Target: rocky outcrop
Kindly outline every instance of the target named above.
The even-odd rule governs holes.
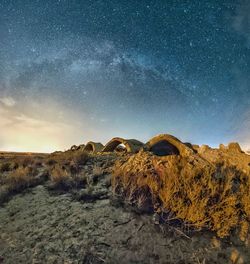
[[[171,135],[165,134],[161,134],[154,137],[147,142],[144,148],[144,150],[152,151],[155,155],[158,152],[160,152],[160,156],[169,155],[174,154],[184,156],[189,156],[189,155],[194,153],[194,151],[188,146],[183,143],[178,139],[175,137]]]
[[[85,146],[86,145],[82,144],[78,146],[77,149],[78,150],[83,151],[85,147]]]
[[[98,152],[102,151],[102,150],[104,146],[100,143],[90,141],[90,143],[89,141],[83,149],[84,151],[91,152]]]
[[[117,137],[116,137],[112,139],[105,145],[105,146],[102,150],[102,152],[112,152],[121,144],[123,144],[125,146],[126,150],[126,152],[131,153],[135,153],[139,151],[143,146],[144,144],[141,142],[137,140],[133,139],[125,139]]]
[[[201,153],[210,149],[212,149],[207,145],[198,145],[192,144],[188,142],[183,143],[177,138],[171,135],[167,134],[161,134],[152,138],[145,144],[135,139],[127,139],[116,137],[110,140],[105,146],[101,143],[91,141],[84,145],[84,144],[77,146],[73,145],[70,150],[73,151],[78,150],[97,153],[98,152],[118,152],[137,153],[141,149],[153,152],[154,154],[162,156],[167,155],[175,155],[188,156],[196,152]],[[219,145],[219,150],[232,152],[237,153],[243,153],[240,146],[237,142],[231,142],[226,146],[222,144]]]
[[[69,149],[72,151],[73,151],[77,150],[77,146],[75,145],[74,145]]]

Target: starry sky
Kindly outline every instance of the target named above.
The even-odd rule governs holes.
[[[181,1],[117,0],[0,0],[0,150],[31,151],[50,151],[68,149],[71,145],[84,143],[90,140],[105,143],[114,136],[137,139],[144,141],[159,133],[173,134],[183,141],[214,146],[232,141],[239,141],[243,148],[250,150],[250,2],[238,0]]]

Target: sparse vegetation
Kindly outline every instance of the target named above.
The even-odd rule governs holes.
[[[3,163],[0,168],[1,168],[0,171],[1,172],[3,173],[4,172],[10,171],[11,169],[11,163],[7,162],[5,163]]]
[[[92,173],[94,173],[92,174],[98,177],[103,175],[104,173],[104,171],[102,167],[95,165],[94,165]]]
[[[55,189],[68,190],[74,188],[78,188],[86,184],[86,178],[82,167],[87,161],[89,157],[87,153],[83,152],[76,152],[78,151],[70,152],[69,151],[63,153],[51,155],[46,163],[49,167],[50,179],[52,183],[51,188]]]
[[[90,157],[87,153],[80,151],[67,151],[65,152],[58,152],[48,155],[17,154],[7,153],[0,161],[0,181],[1,189],[0,187],[1,196],[0,200],[4,201],[13,194],[41,183],[48,179],[51,181],[50,187],[54,189],[67,190],[84,186],[87,182],[83,167]]]
[[[68,151],[59,153],[54,153],[50,154],[47,158],[46,163],[48,166],[54,166],[55,164],[59,164],[67,166],[70,164],[74,164],[76,166],[83,166],[87,161],[89,157],[89,155],[87,152],[77,151]]]
[[[102,190],[97,193],[89,191],[100,180],[107,189],[110,185],[110,177],[102,177],[110,172],[114,159],[118,160],[113,168],[112,183],[114,194],[126,203],[142,212],[158,214],[161,222],[167,222],[185,226],[190,230],[208,229],[216,232],[218,236],[223,237],[228,236],[233,230],[237,230],[242,239],[249,234],[250,212],[250,190],[249,161],[241,158],[243,154],[239,152],[232,156],[228,150],[224,153],[221,149],[217,151],[209,149],[185,156],[177,155],[172,155],[161,157],[154,155],[148,151],[142,150],[136,154],[119,155],[114,153],[107,159],[100,154],[88,153],[76,150],[72,151],[58,152],[48,155],[27,155],[1,159],[0,164],[0,172],[1,196],[5,197],[49,180],[47,186],[54,190],[76,192],[82,188],[80,197],[99,197]]]
[[[66,191],[70,189],[72,189],[82,187],[86,184],[87,181],[84,172],[82,171],[76,174],[72,174],[70,170],[70,166],[68,169],[63,166],[57,165],[51,169],[50,174],[51,186],[49,186],[53,189],[58,189]]]
[[[51,166],[55,165],[57,162],[55,159],[49,158],[46,163],[46,165]]]
[[[46,171],[38,172],[37,168],[32,166],[26,167],[20,165],[20,166],[9,171],[5,175],[1,175],[0,180],[0,203],[3,202],[7,201],[12,195],[20,192],[26,189],[26,188],[33,187],[46,181],[48,175]]]
[[[19,191],[26,188],[27,187],[29,187],[33,181],[34,177],[37,173],[32,167],[18,167],[17,169],[12,171],[8,176],[6,179],[6,185],[8,186],[8,190],[11,191]]]
[[[31,166],[35,163],[35,159],[31,157],[24,157],[20,162],[23,167],[25,168],[29,166]]]
[[[161,158],[142,151],[131,157],[125,163],[117,162],[113,171],[112,185],[115,193],[123,199],[128,201],[138,207],[142,207],[142,203],[146,204],[148,208],[152,207],[154,211],[160,214],[162,219],[167,218],[166,212],[174,214],[175,218],[181,220],[183,224],[197,230],[204,228],[212,230],[216,232],[218,236],[223,237],[228,236],[232,230],[236,229],[241,227],[242,233],[248,233],[247,229],[249,225],[250,217],[250,188],[250,176],[231,165],[222,163],[218,164],[212,164],[196,155],[184,158],[184,157],[173,155]]]
[[[53,168],[52,169],[50,173],[50,178],[53,183],[58,186],[63,185],[67,185],[67,183],[69,180],[69,176],[68,172],[64,169],[63,169],[58,165],[57,165]]]

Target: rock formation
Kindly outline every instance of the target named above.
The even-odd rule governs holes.
[[[194,151],[189,147],[183,143],[178,139],[175,137],[171,135],[165,134],[161,134],[154,137],[147,142],[144,148],[146,150],[151,151],[155,154],[161,156],[169,155],[174,154],[176,155],[187,156],[193,153]]]
[[[102,151],[102,150],[104,146],[100,143],[98,143],[90,141],[90,142],[87,143],[83,150],[89,152],[98,152]]]
[[[143,146],[144,144],[141,142],[137,140],[133,139],[125,139],[117,137],[111,139],[105,146],[102,150],[102,152],[112,152],[121,144],[123,144],[125,147],[127,152],[130,153],[135,153],[139,151]]]

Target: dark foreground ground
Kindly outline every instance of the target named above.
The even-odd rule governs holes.
[[[214,233],[202,231],[190,234],[166,225],[160,225],[154,215],[149,215],[136,212],[135,209],[125,207],[115,200],[111,190],[110,182],[111,174],[105,170],[108,164],[115,156],[97,158],[92,162],[88,162],[83,166],[88,185],[79,188],[75,191],[64,192],[53,189],[50,182],[46,181],[36,186],[26,188],[21,192],[13,195],[6,201],[0,205],[0,263],[12,264],[19,263],[27,264],[32,263],[121,263],[196,263],[200,264],[221,263],[250,264],[250,250],[249,239],[244,242],[232,237],[224,239],[218,239]],[[91,181],[94,175],[95,181]]]
[[[110,204],[110,199],[100,199],[90,202],[73,201],[71,195],[66,194],[58,195],[50,194],[44,186],[38,186],[22,194],[17,195],[3,207],[0,208],[0,255],[3,263],[121,263],[249,263],[250,255],[249,249],[244,246],[239,242],[221,241],[211,234],[207,233],[199,233],[189,238],[169,231],[163,232],[159,226],[154,224],[152,216],[141,215]]]

